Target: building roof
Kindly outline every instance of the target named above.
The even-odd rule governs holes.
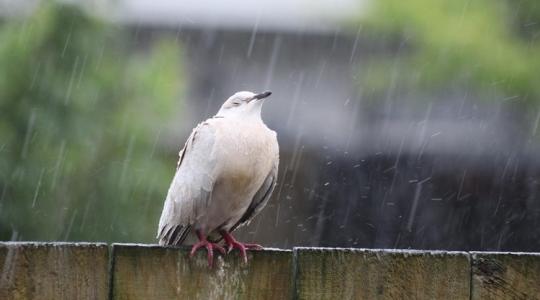
[[[365,8],[367,0],[260,0],[256,1],[244,0],[229,0],[225,1],[215,0],[200,1],[196,0],[118,0],[114,1],[104,0],[56,0],[67,3],[79,3],[91,12],[103,15],[107,18],[121,23],[160,27],[218,28],[231,30],[258,31],[331,32],[339,31],[341,27],[346,26],[348,20],[361,14]],[[0,16],[8,16],[23,14],[36,8],[38,3],[43,0],[0,0]]]
[[[125,22],[131,23],[135,22],[147,25],[167,26],[207,27],[243,30],[316,32],[333,31],[339,30],[348,19],[360,13],[366,0],[260,0],[256,1],[244,0],[229,0],[225,1],[217,0],[200,1],[196,0],[156,0],[152,1],[142,0],[121,0],[117,2],[116,17]]]

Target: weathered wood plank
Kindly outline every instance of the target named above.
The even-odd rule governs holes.
[[[468,254],[464,252],[418,251],[380,250],[354,249],[334,249],[294,248],[297,262],[296,277],[296,296],[300,299],[469,299],[470,293],[470,263]]]
[[[245,266],[239,258],[238,252],[234,251],[224,257],[216,254],[214,266],[211,270],[207,264],[206,251],[199,251],[193,259],[189,258],[189,248],[180,248],[114,244],[113,249],[113,299],[290,299],[292,295],[292,251],[276,250],[252,251],[248,252],[249,263]]]
[[[472,258],[472,299],[540,299],[540,253],[507,253],[471,252]]]
[[[104,244],[44,243],[30,243],[9,242],[0,244],[0,299],[55,299],[107,299],[108,293],[108,246]]]

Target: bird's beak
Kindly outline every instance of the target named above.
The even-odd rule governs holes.
[[[253,100],[260,100],[268,97],[273,93],[269,91],[265,91],[265,92],[257,94],[253,97]]]

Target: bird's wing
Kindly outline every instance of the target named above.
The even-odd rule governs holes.
[[[269,200],[274,189],[276,185],[278,172],[278,164],[280,158],[276,157],[272,169],[266,177],[262,185],[256,193],[253,198],[250,205],[246,211],[237,223],[232,227],[230,231],[234,231],[238,227],[247,224],[264,208]]]
[[[215,179],[214,175],[216,163],[214,149],[216,132],[211,122],[207,121],[200,124],[193,130],[184,147],[180,152],[176,173],[169,189],[160,220],[157,238],[162,245],[180,245],[185,239],[196,219],[202,215],[208,206]]]

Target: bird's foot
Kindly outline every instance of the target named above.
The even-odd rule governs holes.
[[[229,233],[225,231],[222,231],[221,233],[224,239],[228,249],[227,253],[231,252],[233,249],[237,249],[240,251],[242,259],[243,259],[244,263],[247,263],[247,254],[246,250],[262,250],[264,249],[261,245],[248,243],[242,243],[238,241]]]
[[[214,250],[216,250],[222,254],[225,255],[225,249],[221,246],[216,243],[213,243],[209,241],[205,238],[201,238],[200,241],[193,245],[193,246],[190,253],[190,257],[193,257],[196,252],[199,248],[205,247],[207,249],[208,265],[211,268],[213,265]]]

